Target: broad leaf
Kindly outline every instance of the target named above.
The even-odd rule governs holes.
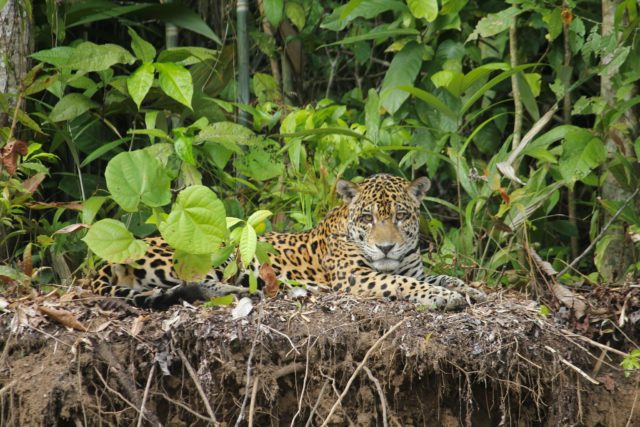
[[[283,12],[284,0],[263,0],[263,4],[265,15],[270,24],[275,28],[279,27],[281,20],[282,22]]]
[[[67,65],[71,56],[75,50],[73,47],[65,46],[61,46],[50,49],[43,50],[33,53],[31,57],[39,61],[51,64],[57,67],[63,67]]]
[[[497,13],[489,14],[481,19],[472,33],[467,39],[467,41],[476,40],[480,37],[490,37],[507,30],[513,21],[514,18],[524,11],[513,6]]]
[[[433,22],[437,18],[438,14],[438,0],[407,0],[407,4],[412,14],[416,18],[421,19],[425,19],[429,22]]]
[[[196,282],[201,281],[212,268],[211,256],[208,254],[193,254],[179,250],[176,250],[173,256],[174,268],[179,278],[188,282]]]
[[[210,125],[201,130],[195,138],[195,142],[201,142],[208,141],[220,143],[229,149],[233,149],[237,148],[237,144],[247,144],[255,138],[255,134],[248,128],[232,122],[218,122]]]
[[[410,95],[405,91],[399,90],[398,86],[412,86],[417,76],[422,64],[422,57],[423,49],[421,45],[412,42],[406,45],[399,53],[395,55],[387,72],[383,81],[381,91],[381,105],[393,115]]]
[[[606,160],[606,149],[602,141],[587,130],[582,129],[568,133],[565,140],[562,145],[563,151],[559,161],[559,168],[562,176],[567,183],[571,185],[576,181],[586,177],[593,169],[597,167]]]
[[[87,234],[82,240],[88,245],[91,250],[103,259],[115,263],[130,263],[142,257],[146,253],[147,245],[144,241],[135,239],[132,233],[128,231],[126,227],[122,222],[112,219],[103,219],[92,225]]]
[[[251,214],[247,220],[247,223],[256,228],[268,218],[273,215],[271,211],[267,210],[259,210]]]
[[[191,104],[193,93],[193,85],[191,75],[187,69],[178,65],[171,63],[156,63],[155,66],[159,73],[159,79],[160,87],[165,94],[191,109]]]
[[[135,57],[127,50],[115,44],[106,44],[100,45],[89,42],[83,42],[75,48],[66,66],[70,68],[79,70],[85,72],[91,72],[107,70],[116,64],[131,64],[135,61]]]
[[[204,186],[194,185],[180,192],[167,220],[161,224],[159,228],[162,235],[169,244],[175,248],[193,254],[210,254],[216,252],[228,233],[226,225],[226,217],[224,205],[217,197],[213,191]]]
[[[252,260],[255,254],[257,242],[257,235],[252,225],[247,223],[243,228],[240,238],[239,249],[242,261],[246,268]]]
[[[145,63],[149,63],[153,61],[156,55],[156,50],[153,45],[140,37],[133,29],[129,27],[128,32],[132,40],[131,47],[136,57]]]
[[[97,104],[85,96],[79,93],[70,93],[59,100],[52,110],[49,116],[49,120],[53,122],[67,121],[75,118],[81,115],[90,109],[97,107]]]
[[[143,63],[136,71],[127,78],[127,89],[131,97],[139,109],[142,101],[152,86],[154,78],[154,66],[149,63]]]
[[[171,199],[170,186],[170,180],[164,171],[159,161],[146,150],[136,150],[138,151],[124,152],[117,155],[108,163],[105,172],[107,186],[114,200],[125,210],[129,212],[136,212],[141,202],[148,206],[153,207],[163,206],[169,203]]]

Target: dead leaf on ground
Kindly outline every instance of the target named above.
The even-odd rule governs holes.
[[[41,306],[37,308],[40,312],[48,316],[59,323],[63,325],[79,331],[86,332],[87,328],[83,324],[79,322],[71,312],[64,310],[55,309]]]
[[[132,337],[136,337],[142,330],[145,321],[147,320],[148,316],[144,315],[139,315],[141,316],[136,317],[132,323],[131,327],[130,332],[129,332]]]
[[[596,378],[596,380],[600,381],[601,383],[607,391],[612,392],[616,389],[615,388],[616,383],[611,374],[606,374]]]
[[[571,290],[564,286],[556,282],[552,282],[551,286],[551,290],[555,297],[565,306],[574,310],[575,317],[578,319],[582,318],[585,315],[587,307],[583,297],[574,294]]]
[[[279,290],[279,286],[278,282],[277,277],[273,269],[267,262],[261,265],[259,272],[259,276],[265,283],[263,290],[264,294],[269,298],[274,297],[278,294]]]

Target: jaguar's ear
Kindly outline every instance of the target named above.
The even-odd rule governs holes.
[[[350,203],[360,190],[357,184],[351,182],[346,180],[339,180],[336,185],[336,191],[342,198],[346,203]]]
[[[426,177],[421,177],[411,182],[407,188],[407,191],[415,197],[420,202],[426,195],[431,186],[430,180]]]

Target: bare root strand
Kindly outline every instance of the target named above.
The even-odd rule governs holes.
[[[187,370],[191,378],[194,383],[199,394],[202,399],[208,414],[213,423],[216,427],[220,425],[216,418],[214,413],[211,407],[208,399],[198,379],[195,371],[189,362],[182,350],[178,348],[177,352],[183,364]]]
[[[348,381],[343,391],[340,395],[337,400],[332,407],[321,427],[328,425],[329,421],[346,395],[353,382],[359,373],[363,368],[371,355],[381,343],[399,327],[404,323],[405,319],[403,319],[394,325],[372,345],[365,355],[363,359],[357,367]]]

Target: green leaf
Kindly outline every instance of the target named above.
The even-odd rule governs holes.
[[[173,257],[173,266],[179,278],[188,282],[196,282],[201,281],[212,268],[211,258],[210,254],[194,254],[179,250],[175,250]]]
[[[107,198],[103,196],[93,196],[86,200],[82,204],[82,208],[81,219],[84,224],[91,224],[95,218],[98,212]]]
[[[115,44],[108,44],[98,45],[91,42],[83,42],[77,46],[65,66],[81,71],[86,72],[104,71],[116,64],[131,64],[135,62],[135,57],[131,55],[129,51]]]
[[[566,135],[566,138],[562,145],[563,151],[559,163],[559,167],[562,177],[570,184],[585,177],[594,169],[606,160],[606,149],[601,140],[588,131],[583,129],[579,129]]]
[[[143,39],[130,27],[128,27],[128,32],[132,40],[131,47],[136,57],[144,63],[149,63],[153,61],[156,55],[156,50],[152,44]]]
[[[67,46],[61,46],[55,48],[44,50],[39,51],[32,54],[31,53],[31,57],[39,61],[46,63],[51,64],[59,68],[61,68],[67,65],[71,56],[74,52],[75,48]]]
[[[207,308],[222,306],[226,306],[230,305],[234,303],[235,299],[233,294],[228,294],[230,295],[226,295],[218,297],[213,298],[204,304],[202,305]]]
[[[380,126],[379,97],[375,89],[371,88],[368,92],[367,100],[365,106],[365,118],[366,132],[367,136],[372,142],[376,143],[378,142]]]
[[[305,12],[303,6],[298,3],[293,3],[295,2],[287,1],[285,8],[285,14],[298,29],[299,31],[303,30],[306,21]]]
[[[437,18],[438,14],[438,4],[437,0],[407,0],[407,4],[413,16],[418,19],[425,19],[429,22],[433,22]]]
[[[92,225],[83,240],[93,252],[103,259],[113,263],[130,263],[142,257],[145,253],[147,249],[147,245],[144,241],[135,239],[132,233],[128,231],[126,227],[122,222],[112,219],[103,219]]]
[[[193,94],[193,85],[191,75],[187,69],[178,65],[171,63],[156,63],[155,66],[159,73],[159,79],[160,87],[165,94],[191,109],[191,102]]]
[[[92,108],[96,108],[97,104],[85,96],[79,93],[70,93],[59,100],[52,110],[49,116],[49,120],[52,122],[69,121],[81,115]]]
[[[250,270],[248,273],[249,277],[249,294],[254,294],[257,290],[258,283],[257,278],[254,272],[255,271]]]
[[[497,13],[489,14],[481,19],[474,30],[466,41],[477,40],[479,36],[484,38],[493,36],[504,31],[509,28],[514,18],[524,11],[513,6]]]
[[[223,240],[227,237],[228,231],[226,225],[224,204],[217,197],[213,191],[203,185],[194,185],[180,192],[168,218],[166,222],[161,223],[159,229],[164,239],[174,248],[194,254],[211,254],[217,251]]]
[[[124,142],[130,142],[130,139],[121,138],[105,144],[100,146],[89,154],[80,164],[80,169],[97,159],[102,157],[106,153],[110,151]]]
[[[342,31],[352,21],[357,18],[361,17],[368,20],[388,11],[397,12],[398,15],[409,11],[403,1],[385,0],[351,0],[345,5],[335,8],[331,14],[325,18],[320,27],[334,31]]]
[[[423,50],[421,45],[411,42],[406,45],[399,53],[395,55],[388,70],[385,75],[382,85],[380,98],[382,106],[393,115],[397,111],[408,97],[409,93],[398,89],[399,86],[412,86],[420,70],[422,63],[422,56]]]
[[[149,63],[143,63],[136,71],[127,78],[127,89],[131,97],[137,106],[139,111],[141,103],[153,84],[154,76],[154,66]]]
[[[283,17],[283,0],[263,0],[263,4],[265,15],[270,24],[276,29],[278,28]]]
[[[438,98],[431,94],[423,90],[416,88],[412,86],[398,86],[398,89],[402,90],[417,97],[418,98],[436,109],[442,113],[454,119],[457,119],[457,114],[453,111],[443,102]]]
[[[557,7],[552,10],[544,14],[542,18],[547,25],[548,33],[545,37],[547,40],[552,41],[556,38],[562,33],[563,24],[561,14],[561,8]]]
[[[257,235],[252,225],[247,223],[243,228],[240,238],[239,249],[242,261],[245,267],[246,268],[252,260],[255,254],[257,241]]]
[[[248,144],[251,140],[255,139],[255,134],[248,128],[232,122],[216,122],[204,128],[196,135],[195,140],[196,143],[208,141],[220,143],[226,147],[232,149],[237,148],[237,144]]]
[[[124,152],[117,155],[109,161],[105,171],[107,187],[115,201],[125,210],[129,212],[136,212],[141,202],[151,207],[163,206],[169,203],[171,199],[170,186],[170,180],[164,171],[159,161],[146,150],[138,150],[129,152]]]
[[[223,271],[223,279],[227,279],[236,275],[238,271],[238,265],[236,261],[235,260],[231,260],[225,267]]]
[[[195,159],[193,153],[192,142],[193,138],[185,136],[181,136],[176,139],[174,143],[175,151],[179,158],[187,163],[191,165],[195,165]]]
[[[486,83],[475,92],[467,99],[465,101],[461,109],[461,113],[464,113],[479,99],[489,90],[504,80],[510,77],[512,74],[520,72],[528,68],[534,67],[539,64],[523,64],[507,70],[499,74]]]
[[[268,218],[274,214],[271,211],[267,210],[258,210],[250,215],[248,219],[247,218],[247,223],[254,227],[256,227],[260,224],[262,223]]]
[[[381,40],[392,37],[418,35],[418,31],[414,29],[392,29],[390,30],[370,31],[364,34],[347,37],[339,41],[319,46],[318,49],[331,46],[351,44],[368,40]]]
[[[272,141],[266,140],[258,145],[253,146],[249,152],[245,156],[236,158],[234,165],[241,174],[259,181],[265,181],[283,175],[285,170],[282,157],[279,153],[280,146]]]

